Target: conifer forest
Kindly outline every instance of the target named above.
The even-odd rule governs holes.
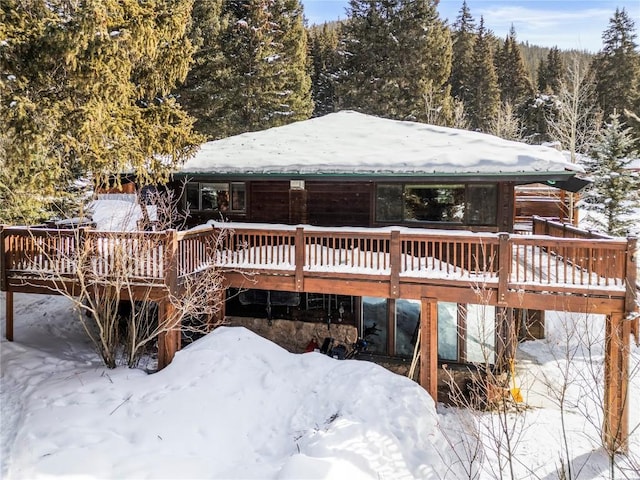
[[[32,223],[78,208],[85,192],[117,172],[133,171],[142,183],[160,183],[205,141],[273,127],[345,109],[384,117],[479,131],[529,143],[556,142],[574,158],[611,159],[611,168],[623,168],[626,160],[637,156],[640,134],[640,55],[635,22],[624,9],[612,11],[598,53],[543,48],[520,42],[513,27],[504,39],[496,37],[463,1],[456,19],[450,24],[439,17],[436,0],[351,0],[344,21],[308,26],[300,0],[88,0],[80,3],[63,0],[0,0],[0,223]],[[623,226],[615,225],[608,230],[624,233]],[[638,188],[636,178],[623,188]],[[611,146],[611,138],[619,139],[616,149]]]

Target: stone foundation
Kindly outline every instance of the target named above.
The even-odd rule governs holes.
[[[343,344],[349,347],[357,340],[358,334],[356,326],[334,323],[306,322],[291,320],[273,319],[270,326],[267,319],[262,318],[232,317],[225,318],[225,325],[234,326],[242,326],[261,336],[294,353],[303,353],[311,340],[315,340],[316,344],[321,345],[325,337],[333,337],[336,344]]]

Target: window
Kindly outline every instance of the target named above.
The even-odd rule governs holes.
[[[491,364],[495,363],[496,313],[496,309],[492,306],[472,304],[463,305],[447,302],[438,302],[438,356],[440,360],[468,363]]]
[[[496,224],[497,190],[496,185],[467,185],[466,205],[467,217],[467,223],[474,225],[489,225]]]
[[[438,302],[438,357],[443,360],[454,361],[458,361],[458,343],[459,339],[458,318],[458,304],[449,302]]]
[[[376,189],[376,221],[381,223],[400,222],[406,223],[437,222],[476,225],[497,225],[497,185],[493,184],[377,184]]]
[[[413,355],[419,329],[419,323],[421,308],[421,302],[414,300],[398,299],[396,302],[395,320],[396,324],[395,352],[397,356],[412,357]]]
[[[222,214],[229,213],[244,213],[246,210],[246,187],[244,182],[221,183],[194,183],[187,183],[186,194],[186,199],[187,205],[190,209],[198,211],[207,211],[218,212]]]
[[[362,323],[361,334],[363,335],[368,328],[376,334],[371,336],[369,345],[367,351],[373,353],[387,354],[387,300],[384,298],[370,297],[362,297]]]
[[[462,223],[464,221],[465,205],[465,189],[464,185],[406,185],[404,188],[404,221],[413,221],[448,222]]]
[[[376,220],[382,222],[402,221],[402,185],[377,185],[376,212]]]

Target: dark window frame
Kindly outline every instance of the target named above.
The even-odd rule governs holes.
[[[488,182],[439,182],[430,184],[423,182],[376,182],[373,189],[373,220],[375,225],[389,225],[394,224],[439,226],[437,225],[456,227],[466,226],[481,227],[497,227],[499,217],[499,184]],[[451,188],[464,189],[464,199],[460,205],[463,207],[462,221],[422,220],[407,219],[406,207],[407,190],[416,190],[417,187],[430,188]],[[489,221],[472,220],[473,211],[477,215],[482,209],[473,209],[472,197],[478,194],[473,190],[483,188],[490,191],[493,203],[493,218]],[[387,198],[385,202],[380,202],[379,191],[384,188],[388,192],[399,191],[400,198]],[[390,210],[400,217],[392,218],[381,218],[385,209]]]
[[[197,182],[188,182],[185,189],[184,202],[185,209],[188,205],[191,211],[200,213],[211,212],[219,212],[225,214],[246,214],[248,202],[247,193],[248,190],[246,182],[232,181],[199,181]],[[216,201],[218,204],[218,208],[203,208],[203,194],[208,187],[213,188],[218,192],[222,191],[226,193],[226,199],[221,200],[216,197]],[[198,204],[196,205],[189,201],[190,195],[194,194],[197,189]],[[241,193],[243,197],[239,197],[233,193]],[[226,208],[219,208],[222,206],[226,206]]]

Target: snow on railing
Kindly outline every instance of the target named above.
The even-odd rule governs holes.
[[[334,275],[338,277],[358,275],[397,283],[401,280],[418,282],[428,278],[475,282],[480,280],[499,283],[501,291],[522,289],[564,291],[595,289],[603,292],[622,289],[631,282],[635,286],[635,275],[628,275],[629,264],[635,266],[629,252],[633,246],[625,239],[591,239],[557,238],[540,235],[516,235],[401,228],[331,228],[245,224],[226,224],[184,232],[104,232],[87,229],[63,230],[8,227],[0,227],[0,239],[4,248],[2,258],[2,280],[5,287],[8,278],[24,275],[74,276],[78,263],[90,257],[91,271],[96,277],[108,277],[123,268],[134,278],[156,284],[171,281],[213,266],[226,269],[295,275]]]

